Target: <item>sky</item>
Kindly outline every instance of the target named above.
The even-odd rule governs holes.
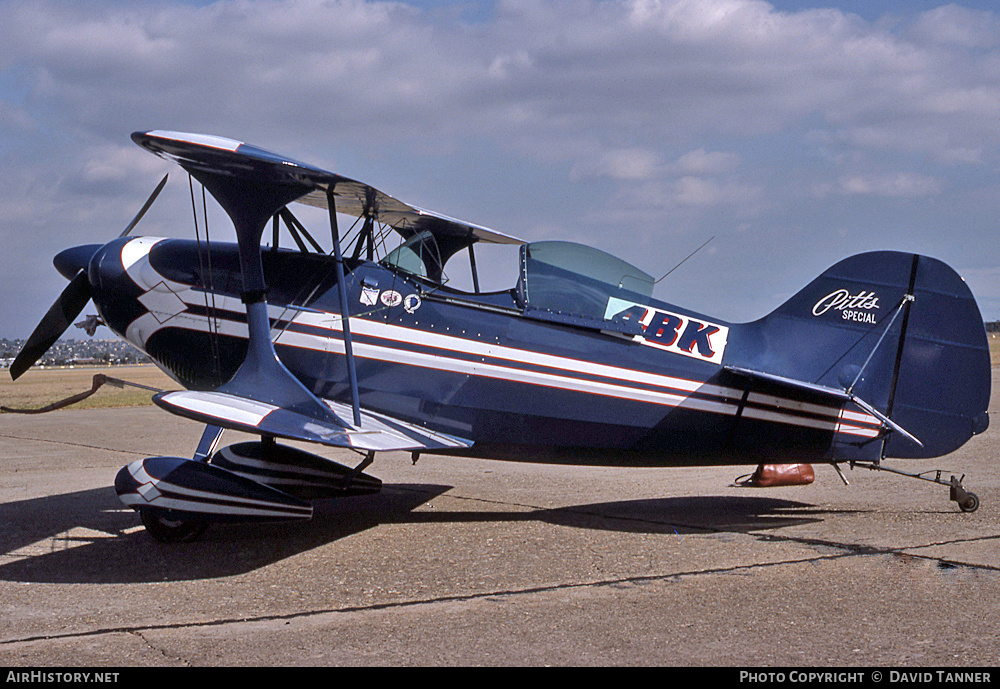
[[[707,246],[656,285],[655,297],[730,322],[746,322],[766,315],[829,266],[854,253],[885,249],[924,253],[949,263],[968,281],[986,320],[1000,320],[1000,182],[1000,14],[987,2],[732,0],[574,0],[232,1],[0,0],[0,321],[0,337],[26,337],[65,285],[50,261],[62,248],[116,238],[166,172],[171,180],[135,233],[194,237],[187,175],[130,142],[132,131],[163,129],[232,137],[368,183],[406,202],[529,240],[558,239],[593,244],[659,278],[708,240]],[[516,277],[515,255],[501,252],[479,261],[489,287],[509,288]],[[322,236],[326,221],[304,209],[296,213]],[[213,238],[227,239],[226,222],[209,214]]]

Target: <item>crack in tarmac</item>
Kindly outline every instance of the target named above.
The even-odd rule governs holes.
[[[140,639],[142,643],[152,651],[157,653],[167,660],[173,660],[183,664],[185,667],[192,667],[192,664],[181,657],[168,655],[165,650],[156,646],[148,639],[143,635],[142,631],[146,631],[144,627],[143,629],[134,629],[127,632],[127,633]]]
[[[851,552],[806,558],[790,559],[767,563],[762,563],[657,574],[636,575],[609,579],[526,587],[518,589],[505,589],[418,599],[302,611],[292,613],[267,615],[154,625],[141,625],[114,627],[0,640],[0,645],[4,645],[118,634],[131,634],[142,638],[144,642],[154,648],[141,633],[151,631],[206,628],[255,622],[288,621],[338,613],[359,613],[451,603],[505,598],[577,589],[609,587],[664,581],[678,580],[685,577],[722,574],[783,565],[807,563],[855,556]]]
[[[99,450],[113,453],[128,454],[147,457],[155,455],[157,453],[147,453],[134,450],[130,450],[76,442],[50,438],[40,438],[28,436],[23,436],[7,433],[0,433],[0,438],[4,438],[16,440],[23,440],[85,448]]]
[[[745,572],[761,569],[847,558],[904,554],[915,558],[936,562],[943,567],[961,567],[991,571],[1000,571],[999,567],[954,562],[942,558],[906,552],[915,549],[959,543],[996,540],[999,536],[985,536],[968,539],[955,539],[938,543],[891,548],[838,542],[820,539],[769,534],[756,534],[688,524],[637,519],[633,521],[701,530],[711,534],[739,533],[763,542],[793,543],[838,551],[813,557],[790,558],[773,561],[654,574],[636,575],[586,581],[448,595],[427,598],[308,610],[289,613],[155,625],[139,625],[104,628],[48,635],[38,635],[0,641],[0,647],[14,644],[119,634],[135,635],[152,649],[168,657],[164,651],[151,644],[143,632],[205,628],[259,622],[284,622],[340,613],[362,613],[461,602],[500,600],[513,597],[590,588],[614,587],[676,581],[686,577],[711,576]],[[628,517],[612,516],[584,510],[558,509],[553,511],[630,521]],[[547,508],[451,495],[460,499],[538,510]]]
[[[537,511],[651,525],[661,528],[685,529],[706,534],[740,534],[762,543],[788,543],[832,551],[808,557],[786,558],[774,561],[649,574],[637,575],[437,596],[425,598],[306,610],[289,613],[227,618],[156,625],[136,625],[101,628],[0,640],[0,646],[123,634],[135,637],[151,650],[179,663],[187,663],[183,658],[170,656],[147,638],[148,632],[208,628],[250,623],[285,622],[341,613],[365,613],[464,602],[489,602],[517,597],[584,589],[641,585],[658,582],[675,582],[685,578],[723,575],[777,567],[857,557],[904,555],[936,563],[943,568],[961,567],[993,572],[1000,571],[1000,567],[980,564],[960,563],[943,558],[919,554],[912,551],[931,547],[998,540],[1000,536],[983,536],[899,547],[884,547],[799,536],[789,536],[710,526],[700,524],[632,517],[573,507],[555,508],[482,498],[449,494],[451,499],[503,506],[510,509]],[[94,447],[70,442],[49,440],[63,444]]]
[[[450,498],[541,511],[579,515],[619,521],[654,525],[658,527],[672,527],[677,534],[677,528],[699,531],[711,534],[742,534],[763,542],[783,542],[848,551],[844,554],[865,555],[894,555],[905,554],[918,558],[937,562],[942,565],[958,566],[989,571],[1000,571],[999,566],[973,563],[956,562],[937,557],[909,553],[909,551],[934,547],[994,540],[1000,540],[1000,535],[988,535],[969,538],[957,538],[943,541],[896,547],[882,547],[863,544],[848,543],[801,536],[790,536],[722,528],[678,521],[664,521],[618,515],[608,515],[598,511],[573,508],[546,508],[540,506],[448,494]],[[787,513],[787,517],[795,517],[794,513]]]

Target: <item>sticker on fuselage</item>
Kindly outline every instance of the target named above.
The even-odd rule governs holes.
[[[638,323],[642,330],[643,335],[635,335],[634,339],[641,344],[654,347],[685,356],[717,364],[721,364],[728,337],[728,327],[616,298],[610,297],[606,309],[605,320]]]
[[[406,296],[403,300],[403,308],[407,313],[412,314],[418,309],[419,309],[422,303],[420,296],[415,293]]]
[[[371,287],[367,285],[363,287],[360,297],[360,304],[368,306],[373,306],[377,304],[380,291],[377,287]]]
[[[402,297],[400,293],[394,290],[387,290],[381,293],[380,299],[383,305],[390,307],[398,306],[402,301]]]

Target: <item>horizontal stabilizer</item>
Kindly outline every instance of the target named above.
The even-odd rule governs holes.
[[[155,403],[170,412],[207,424],[256,434],[368,451],[428,451],[471,447],[471,441],[431,431],[391,417],[362,409],[360,427],[346,422],[342,426],[324,422],[283,407],[222,392],[176,391],[156,394],[153,398]],[[352,411],[350,405],[325,401],[338,419],[352,418]]]
[[[828,398],[832,401],[841,404],[852,403],[879,419],[884,427],[896,432],[922,447],[923,443],[920,440],[852,392],[818,384],[769,373],[733,366],[725,366],[726,370],[736,375],[764,381]]]

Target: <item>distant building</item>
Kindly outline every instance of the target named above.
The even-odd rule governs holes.
[[[124,365],[142,363],[150,363],[151,359],[128,343],[120,340],[80,340],[70,339],[57,341],[36,364],[40,366],[91,365]],[[25,340],[19,339],[0,338],[0,368],[9,368],[17,354],[25,344]]]

